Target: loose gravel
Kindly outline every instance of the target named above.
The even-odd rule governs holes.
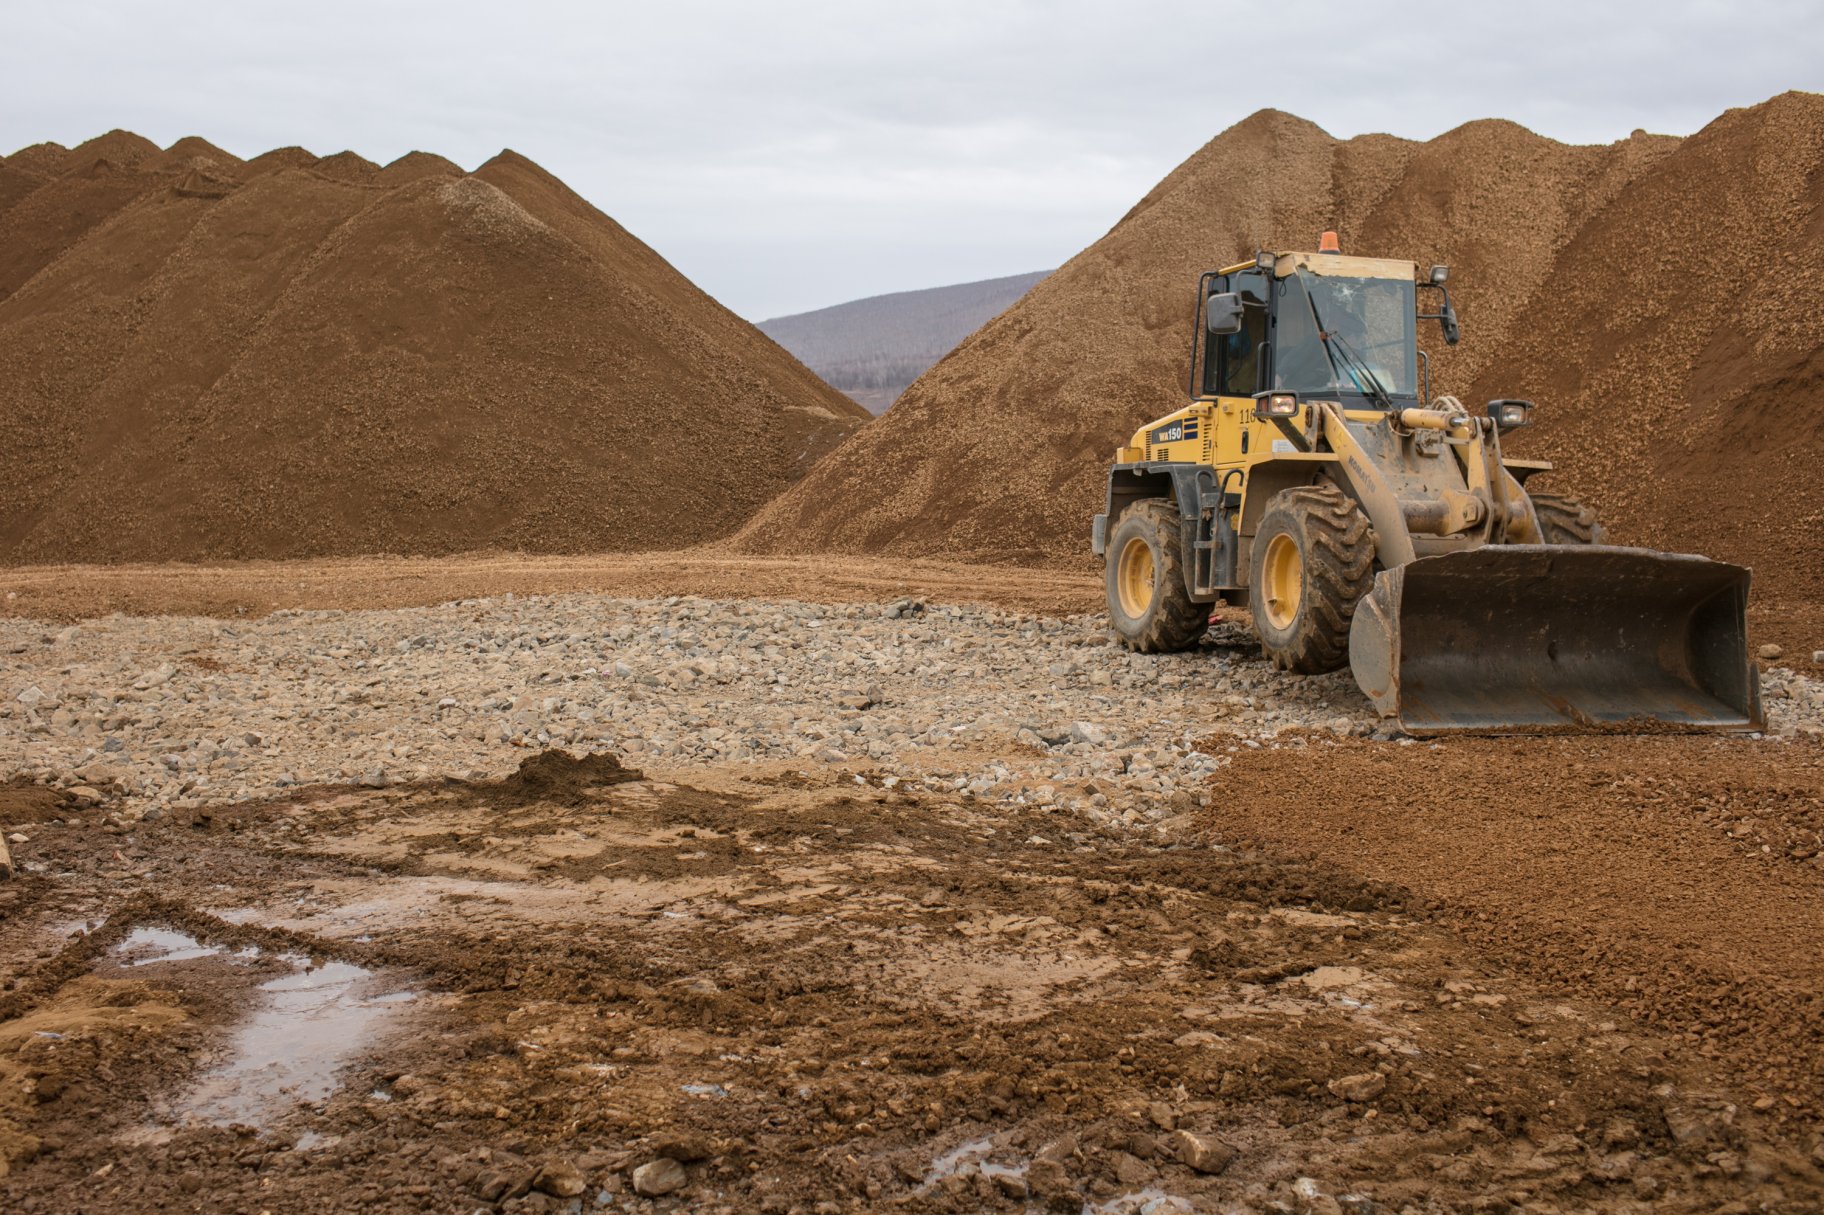
[[[281,611],[254,620],[113,616],[70,626],[0,619],[0,771],[68,789],[121,822],[327,782],[379,787],[403,782],[504,775],[533,748],[608,751],[659,775],[715,763],[847,765],[858,780],[1060,807],[1133,822],[1184,813],[1199,803],[1207,776],[1242,748],[1274,745],[1288,730],[1389,737],[1345,673],[1308,679],[1283,675],[1261,659],[1244,628],[1218,624],[1194,653],[1141,657],[1114,647],[1100,615],[1052,617],[903,600],[874,604],[510,595],[425,608],[366,611]],[[1764,675],[1772,734],[1824,732],[1824,682],[1779,669]]]

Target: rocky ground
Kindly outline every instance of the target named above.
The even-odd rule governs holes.
[[[282,611],[247,620],[112,617],[54,628],[22,619],[0,620],[0,747],[26,779],[72,789],[122,822],[327,782],[377,787],[449,776],[481,777],[509,772],[529,747],[609,751],[658,772],[686,772],[699,764],[786,761],[838,766],[936,790],[1135,819],[1185,811],[1234,747],[1256,746],[1289,729],[1386,736],[1345,672],[1316,679],[1284,676],[1260,658],[1245,628],[1219,625],[1192,654],[1141,657],[1110,646],[1104,620],[928,604],[915,598],[872,604],[512,596],[393,611]],[[1765,677],[1774,734],[1824,732],[1824,682],[1778,668]],[[1215,729],[1234,736],[1215,748],[1197,745]]]
[[[20,871],[0,888],[0,1181],[5,1210],[968,1211],[1176,1212],[1811,1211],[1824,1199],[1824,1096],[1806,1063],[1824,1043],[1824,991],[1812,945],[1824,932],[1824,683],[1782,668],[1767,672],[1768,737],[1411,741],[1376,726],[1346,675],[1303,680],[1274,673],[1235,625],[1218,625],[1198,653],[1141,659],[1110,647],[1101,619],[901,598],[868,603],[567,595],[255,616],[0,620],[0,816]]]

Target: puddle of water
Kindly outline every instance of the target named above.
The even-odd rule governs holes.
[[[278,955],[292,971],[258,985],[254,1010],[233,1034],[225,1060],[199,1077],[186,1092],[169,1104],[164,1122],[201,1121],[223,1126],[240,1124],[264,1128],[297,1105],[322,1101],[337,1091],[339,1071],[401,1006],[416,998],[414,992],[397,990],[363,967],[335,961],[314,965],[300,955]],[[161,928],[137,928],[114,951],[130,966],[211,958],[226,960],[261,956],[256,948],[246,948],[230,953],[180,932]],[[314,1133],[306,1133],[301,1150],[321,1141]]]
[[[337,1073],[396,1007],[414,998],[410,992],[377,991],[373,972],[347,963],[329,962],[319,967],[302,969],[259,985],[266,998],[235,1034],[227,1061],[203,1075],[173,1109],[176,1116],[224,1125],[243,1124],[261,1126],[296,1104],[318,1102],[330,1096],[338,1086]]]
[[[140,966],[163,962],[175,962],[219,955],[223,952],[220,946],[206,945],[188,934],[164,928],[142,927],[131,930],[116,948],[116,952],[131,966]]]
[[[992,1139],[984,1137],[967,1141],[934,1159],[920,1187],[927,1188],[948,1177],[969,1171],[993,1149]]]
[[[996,1148],[996,1140],[990,1136],[966,1141],[934,1159],[919,1187],[919,1192],[927,1191],[948,1177],[978,1173],[992,1181],[1003,1177],[1023,1180],[1029,1171],[1026,1164],[1008,1165],[989,1162],[984,1158]]]

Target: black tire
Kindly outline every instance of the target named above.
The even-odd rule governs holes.
[[[1542,534],[1542,543],[1554,545],[1603,544],[1606,539],[1606,530],[1600,522],[1596,512],[1576,498],[1544,492],[1529,492]]]
[[[1105,554],[1105,591],[1111,626],[1122,645],[1142,653],[1176,652],[1194,648],[1207,629],[1211,606],[1192,601],[1185,587],[1177,505],[1165,499],[1145,499],[1128,506],[1121,514],[1111,534]]]
[[[1350,626],[1357,604],[1373,585],[1376,546],[1369,521],[1354,501],[1332,485],[1284,489],[1269,501],[1251,545],[1249,599],[1255,629],[1265,655],[1279,668],[1299,674],[1318,674],[1338,669],[1347,664]]]

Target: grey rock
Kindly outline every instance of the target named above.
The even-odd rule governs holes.
[[[1075,721],[1071,727],[1070,734],[1072,741],[1083,743],[1093,746],[1104,746],[1108,741],[1108,732],[1100,726],[1086,721]]]
[[[1369,1072],[1340,1077],[1329,1082],[1327,1088],[1334,1096],[1352,1103],[1365,1103],[1382,1094],[1386,1088],[1386,1078],[1379,1073]]]
[[[1170,1145],[1178,1160],[1187,1167],[1204,1174],[1218,1174],[1226,1170],[1238,1154],[1234,1148],[1214,1137],[1180,1129],[1171,1136]]]
[[[555,1160],[546,1163],[539,1171],[533,1182],[533,1188],[543,1193],[562,1199],[573,1198],[583,1193],[587,1184],[581,1172],[569,1161]]]
[[[661,1157],[638,1166],[632,1173],[632,1183],[637,1194],[647,1197],[657,1197],[673,1193],[683,1188],[688,1180],[685,1169],[679,1162],[668,1157]]]

